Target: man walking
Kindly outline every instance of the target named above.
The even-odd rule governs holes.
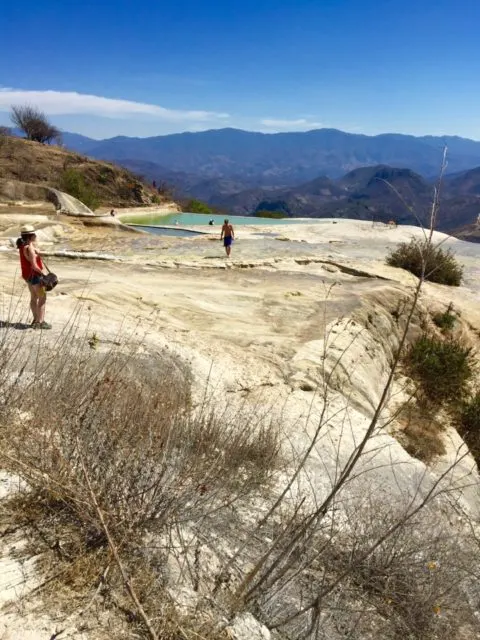
[[[224,239],[223,240],[224,245],[227,257],[230,257],[231,250],[231,246],[234,238],[234,233],[233,226],[230,224],[228,219],[225,219],[222,227],[220,240]]]

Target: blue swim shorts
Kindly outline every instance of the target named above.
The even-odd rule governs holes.
[[[227,236],[229,237],[224,237],[224,247],[231,246],[233,240],[232,236]]]
[[[33,275],[29,278],[27,280],[28,283],[32,285],[36,285],[40,284],[40,276],[36,274],[34,275]]]

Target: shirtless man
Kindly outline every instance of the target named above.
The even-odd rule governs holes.
[[[225,219],[222,227],[220,240],[224,239],[223,240],[224,245],[227,257],[230,257],[231,250],[231,246],[234,238],[234,233],[233,226],[230,224],[228,219]]]

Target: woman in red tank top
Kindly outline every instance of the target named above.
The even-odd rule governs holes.
[[[22,276],[28,285],[31,297],[30,305],[33,315],[32,327],[36,329],[51,329],[51,325],[47,324],[44,319],[45,315],[46,293],[44,288],[41,283],[41,277],[43,274],[43,265],[41,257],[37,252],[34,245],[36,238],[35,229],[30,225],[24,225],[21,230],[21,236],[17,241],[17,245],[19,252]]]

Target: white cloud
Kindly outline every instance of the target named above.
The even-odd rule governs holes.
[[[317,122],[308,120],[306,118],[302,118],[290,120],[286,119],[267,119],[262,119],[261,124],[269,128],[278,130],[287,129],[300,129],[305,130],[317,128],[324,126],[321,122]]]
[[[203,122],[229,119],[229,114],[197,110],[180,110],[168,109],[157,105],[126,100],[109,98],[86,94],[48,90],[38,91],[7,88],[0,88],[0,110],[5,109],[9,110],[12,105],[25,104],[33,105],[44,111],[49,115],[61,115],[84,114],[114,118],[127,118],[142,115],[147,115],[164,121],[175,122]]]

